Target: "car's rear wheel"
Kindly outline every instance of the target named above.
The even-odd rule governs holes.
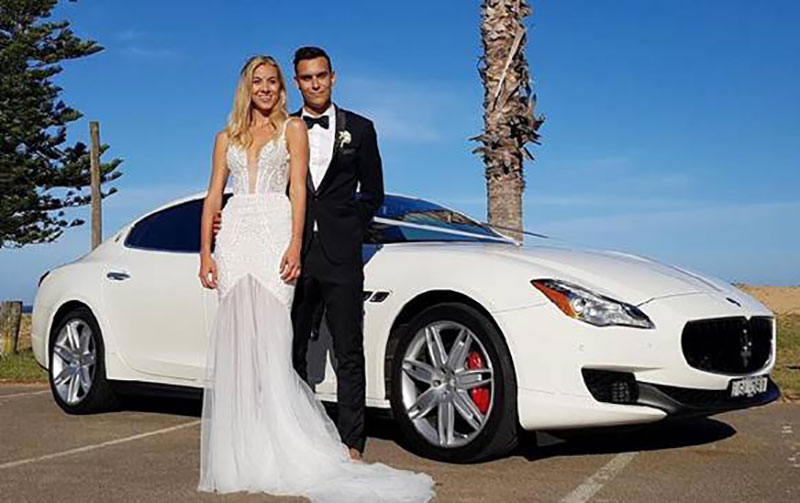
[[[394,414],[411,448],[423,456],[450,462],[471,462],[503,455],[512,449],[517,443],[516,381],[511,358],[501,333],[485,315],[473,307],[459,303],[442,303],[424,310],[400,329],[391,364],[391,403]]]
[[[101,331],[95,318],[88,308],[82,306],[71,309],[60,319],[50,340],[49,353],[50,357],[49,374],[50,387],[56,402],[68,414],[86,414],[113,409],[117,404],[116,398],[106,377],[104,362],[104,349]]]

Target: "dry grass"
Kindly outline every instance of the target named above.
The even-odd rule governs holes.
[[[778,351],[776,365],[772,375],[787,399],[800,399],[800,287],[769,287],[745,285],[736,285],[741,289],[761,302],[776,314],[777,324],[777,347]]]
[[[776,365],[772,375],[782,390],[785,397],[791,399],[800,399],[800,314],[778,314],[777,319],[777,347],[778,351]]]
[[[18,353],[4,356],[0,356],[0,382],[28,383],[41,382],[47,382],[47,372],[39,366],[35,359],[31,350],[27,350]]]
[[[0,382],[21,382],[25,383],[38,382],[47,382],[47,377],[46,371],[41,368],[35,360],[31,348],[30,338],[31,322],[31,314],[23,314],[22,316],[18,347],[19,353],[0,357]]]

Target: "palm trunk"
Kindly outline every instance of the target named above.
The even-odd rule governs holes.
[[[524,172],[524,158],[534,159],[524,146],[529,142],[539,143],[538,130],[545,118],[535,115],[536,96],[531,91],[528,64],[524,54],[527,37],[524,20],[532,12],[527,0],[484,0],[482,7],[482,23],[481,30],[484,52],[479,70],[484,86],[484,133],[475,138],[484,144],[475,150],[483,155],[487,188],[489,224],[515,230],[503,231],[521,242],[523,225],[522,195],[525,187]]]
[[[522,206],[524,185],[524,181],[521,176],[508,175],[486,177],[488,223],[495,226],[497,231],[519,241],[523,241],[523,235],[519,230],[523,229],[523,210]]]

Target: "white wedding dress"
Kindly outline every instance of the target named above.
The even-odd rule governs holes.
[[[291,354],[293,333],[290,315],[294,286],[283,282],[279,274],[280,261],[290,241],[291,227],[291,206],[286,194],[289,166],[284,130],[262,148],[254,165],[248,166],[246,150],[231,144],[226,154],[234,193],[222,211],[222,226],[217,236],[214,256],[218,269],[219,306],[210,338],[201,427],[201,458],[199,491],[226,493],[240,491],[301,496],[320,503],[426,502],[433,496],[433,481],[428,475],[395,469],[380,463],[354,463],[322,405],[293,369]]]

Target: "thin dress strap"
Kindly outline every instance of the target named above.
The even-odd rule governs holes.
[[[280,136],[284,138],[284,142],[286,149],[288,155],[288,141],[286,141],[285,136],[286,129],[289,122],[297,117],[289,116],[288,116],[284,122]],[[298,118],[298,120],[302,120],[300,119]]]

